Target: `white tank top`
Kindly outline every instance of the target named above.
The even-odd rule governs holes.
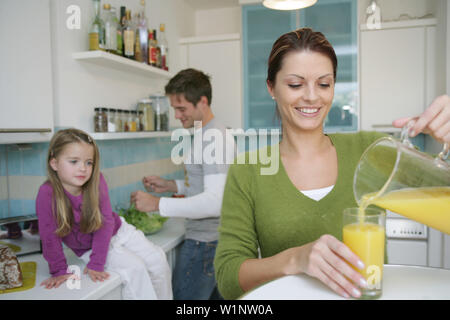
[[[304,195],[316,201],[318,201],[322,199],[324,197],[333,189],[334,185],[329,186],[324,188],[309,190],[301,191]]]

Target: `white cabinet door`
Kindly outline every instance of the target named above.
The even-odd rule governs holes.
[[[374,130],[387,129],[395,118],[418,115],[425,109],[427,102],[426,86],[427,82],[426,58],[426,27],[413,27],[409,28],[366,31],[361,31],[361,71],[361,130]]]
[[[0,0],[0,37],[1,41],[0,60],[0,129],[48,129],[53,130],[53,103],[52,80],[51,49],[50,18],[50,7],[49,0]],[[0,143],[10,142],[11,134],[0,133]]]
[[[226,126],[233,128],[242,128],[242,110],[241,87],[241,51],[239,38],[231,40],[214,40],[202,42],[185,44],[187,57],[187,67],[196,68],[210,75],[212,88],[212,102],[211,107],[216,119]]]

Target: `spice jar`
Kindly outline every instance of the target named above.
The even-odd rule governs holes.
[[[123,131],[122,124],[122,111],[121,109],[117,109],[116,111],[115,118],[115,126],[116,132],[121,132]]]
[[[107,109],[105,108],[95,108],[94,123],[94,131],[97,132],[107,132],[108,130],[108,126]]]
[[[136,125],[135,116],[133,111],[128,111],[128,122],[127,120],[128,127],[128,131],[133,132],[137,131],[136,130]]]
[[[124,110],[124,117],[123,115],[124,123],[124,130],[125,132],[129,132],[130,131],[129,120],[129,112],[128,110]]]
[[[108,132],[116,132],[116,125],[115,121],[116,113],[116,109],[112,108],[111,107],[108,111],[107,117],[108,121]]]
[[[129,111],[127,110],[123,110],[122,113],[122,127],[124,132],[128,132],[129,130],[128,121]]]
[[[156,96],[150,96],[154,110],[155,119],[154,124],[155,122],[155,130],[158,131],[168,131],[168,121],[169,105],[168,98],[165,96],[160,96],[154,95]]]
[[[138,119],[137,131],[144,131],[143,124],[143,111],[137,111],[137,121]]]
[[[155,130],[154,123],[154,111],[152,107],[151,100],[149,99],[143,99],[138,102],[137,107],[138,111],[143,113],[140,124],[142,128],[142,131],[153,131]]]

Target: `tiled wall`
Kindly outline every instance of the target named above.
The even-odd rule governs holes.
[[[97,141],[100,150],[101,170],[108,184],[112,207],[116,209],[119,205],[128,206],[131,191],[144,190],[141,180],[144,175],[152,174],[161,176],[167,179],[183,179],[183,167],[174,165],[170,158],[171,151],[176,142],[171,142],[169,137],[163,138],[112,140]],[[40,185],[46,180],[46,159],[48,147],[48,143],[32,143],[22,148],[16,145],[0,145],[0,218],[35,214],[35,198]]]

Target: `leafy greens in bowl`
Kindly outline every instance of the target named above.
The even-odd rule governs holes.
[[[123,209],[123,208],[119,210],[119,216],[122,216],[126,222],[134,226],[138,229],[142,231],[146,235],[154,234],[162,229],[164,223],[169,219],[166,217],[161,217],[157,212],[151,213],[147,213],[140,211],[135,208],[134,203],[127,209]]]

